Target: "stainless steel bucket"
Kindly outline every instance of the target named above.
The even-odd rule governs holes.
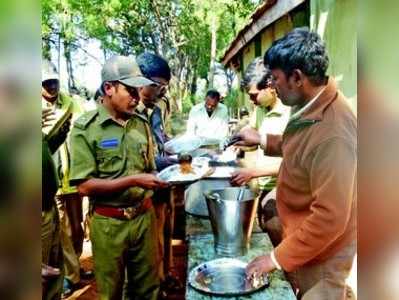
[[[211,190],[204,193],[206,200],[213,232],[214,236],[215,250],[217,255],[222,256],[231,257],[245,255],[248,250],[257,208],[258,200],[253,192],[246,188],[234,187],[227,187],[227,188]],[[238,200],[240,191],[243,191],[241,200]]]

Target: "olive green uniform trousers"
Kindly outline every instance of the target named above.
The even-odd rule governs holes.
[[[50,211],[42,211],[41,222],[41,232],[42,254],[42,263],[43,263],[52,267],[59,268],[61,272],[60,276],[48,279],[46,281],[44,285],[42,299],[49,300],[61,299],[61,296],[63,284],[63,255],[61,246],[60,227],[58,212],[54,206]]]
[[[66,200],[64,195],[62,196],[56,196],[56,200],[60,221],[62,250],[64,257],[65,278],[74,284],[80,283],[80,266],[79,257],[75,250],[72,238],[71,220],[69,218],[66,207],[66,201],[73,201],[69,199]]]
[[[151,208],[144,213],[130,220],[124,220],[102,216],[98,214],[94,213],[92,218],[90,231],[94,262],[95,276],[100,300],[132,299],[143,300],[149,299],[156,300],[159,292],[159,263],[158,240],[156,225],[155,209]]]

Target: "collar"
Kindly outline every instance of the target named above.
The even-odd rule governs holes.
[[[326,86],[304,107],[293,115],[290,119],[283,134],[294,132],[302,128],[308,127],[313,125],[322,120],[324,112],[329,105],[337,98],[336,96],[338,91],[334,80],[330,78]]]
[[[110,114],[104,105],[98,105],[99,119],[98,119],[100,124],[102,124],[108,120],[113,120],[112,116]]]
[[[147,107],[140,101],[137,107],[136,108],[136,113],[139,115],[143,116],[147,118],[150,118],[155,110],[160,108],[158,108],[155,104],[154,108],[149,108]]]
[[[336,83],[334,79],[330,77],[326,86],[311,100],[303,107],[298,111],[292,115],[290,119],[299,119],[316,120],[321,121],[323,117],[324,110],[336,99],[337,92],[338,92]]]
[[[269,111],[266,113],[266,117],[276,116],[279,117],[283,115],[287,109],[282,103],[280,99],[278,97],[274,107]]]
[[[61,94],[61,92],[60,91],[55,101],[53,102],[47,101],[42,95],[42,106],[45,107],[61,107],[63,102],[63,98]]]
[[[204,102],[202,103],[201,104],[200,110],[202,111],[210,118],[215,115],[218,110],[220,110],[221,105],[220,101],[214,111],[212,112],[211,116],[209,116],[207,111],[205,107],[205,102]]]
[[[106,121],[111,120],[116,123],[122,126],[124,126],[124,124],[122,124],[119,122],[118,122],[113,118],[104,105],[98,105],[98,111],[99,115],[98,120],[101,125],[106,122]],[[135,111],[133,115],[133,117],[135,116],[148,123],[148,119],[142,114]],[[127,119],[126,124],[128,121]]]
[[[146,114],[146,109],[147,109],[141,100],[140,102],[139,100],[139,103],[136,108],[136,112],[140,114]]]

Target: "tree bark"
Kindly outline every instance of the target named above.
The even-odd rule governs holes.
[[[73,88],[77,87],[76,86],[74,75],[73,66],[71,56],[71,48],[70,43],[64,40],[64,55],[66,62],[67,71],[68,77],[68,87],[69,91]]]
[[[214,82],[215,65],[216,55],[216,39],[217,23],[217,19],[215,15],[212,15],[211,26],[211,49],[210,64],[209,77],[208,75],[209,81],[209,87],[207,88],[213,88]]]

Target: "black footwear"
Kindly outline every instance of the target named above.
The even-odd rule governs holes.
[[[94,277],[94,271],[90,270],[86,271],[85,270],[81,268],[80,271],[80,275],[81,279],[88,280],[93,279]]]
[[[167,299],[168,298],[168,294],[167,291],[166,291],[162,289],[161,289],[159,294],[158,297],[159,300]]]
[[[166,274],[165,280],[163,283],[163,284],[168,291],[178,291],[183,289],[184,287],[181,281],[178,277],[173,275],[170,272],[167,276]]]

